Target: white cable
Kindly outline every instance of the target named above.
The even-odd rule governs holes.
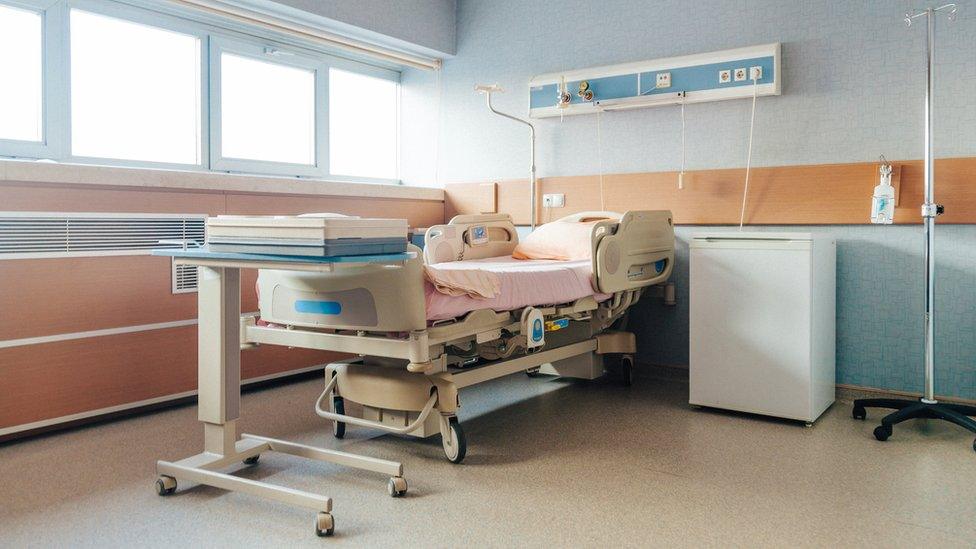
[[[681,105],[681,166],[678,178],[678,188],[679,190],[683,189],[683,181],[685,173],[686,159],[685,123],[685,107],[684,98],[682,98]]]
[[[745,181],[740,216],[739,231],[742,231],[750,177],[752,152],[753,148],[754,122],[755,124],[756,103],[758,91],[758,80],[754,78],[754,89],[752,103],[752,109],[749,133],[749,137],[747,159]]]
[[[598,159],[599,171],[600,193],[600,197],[601,211],[606,211],[604,187],[604,172],[603,161],[601,120],[602,112],[601,110],[597,110],[597,137]]]

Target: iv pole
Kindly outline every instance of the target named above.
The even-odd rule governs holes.
[[[881,424],[873,432],[878,441],[888,440],[893,431],[893,425],[910,419],[921,418],[940,419],[954,423],[976,433],[976,421],[966,416],[976,416],[976,407],[947,403],[939,403],[934,396],[934,339],[935,261],[935,242],[934,238],[936,217],[944,213],[943,205],[934,203],[933,110],[935,43],[935,21],[937,13],[947,9],[950,22],[955,19],[957,8],[955,4],[947,4],[917,12],[913,10],[905,15],[905,23],[910,27],[915,19],[925,17],[927,25],[926,56],[927,73],[925,103],[924,139],[925,143],[924,166],[924,202],[921,207],[924,229],[925,248],[924,252],[926,293],[924,303],[924,354],[925,380],[924,395],[918,401],[901,399],[855,399],[852,415],[856,419],[865,419],[868,406],[897,410],[882,419]],[[976,439],[972,447],[976,451]]]
[[[531,166],[530,186],[531,202],[530,226],[533,231],[536,227],[536,212],[537,208],[536,183],[536,138],[534,125],[529,122],[499,111],[492,106],[492,98],[491,94],[494,92],[503,92],[504,90],[496,84],[492,85],[476,85],[474,90],[486,94],[486,103],[488,108],[492,113],[525,125],[529,127],[530,131],[531,147],[531,154],[530,158]]]

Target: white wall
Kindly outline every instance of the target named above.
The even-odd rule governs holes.
[[[446,61],[442,75],[411,70],[403,74],[402,173],[407,184],[527,177],[529,152],[525,127],[489,114],[473,84],[498,82],[510,91],[497,97],[496,107],[523,116],[527,111],[527,81],[536,74],[782,41],[784,95],[759,99],[754,165],[781,165],[874,161],[882,152],[890,159],[917,159],[923,155],[924,27],[906,29],[900,17],[907,5],[926,5],[905,0],[589,0],[459,0],[457,57]],[[838,382],[918,392],[922,384],[922,242],[919,226],[779,227],[779,229],[828,232],[838,239]],[[976,226],[940,226],[938,240],[937,393],[976,398],[976,241]],[[976,156],[976,0],[959,0],[959,18],[954,24],[939,20],[935,145],[938,156]],[[603,163],[607,173],[672,170],[680,163],[678,107],[607,113],[602,117],[605,148]],[[649,296],[633,308],[630,325],[637,334],[640,360],[653,363],[688,364],[687,241],[696,227],[678,227],[678,259],[672,280],[678,285],[678,307],[665,307]],[[750,101],[740,100],[687,106],[688,169],[744,167]],[[598,170],[595,115],[539,120],[539,176],[597,174]],[[443,79],[443,101],[438,102],[438,77]],[[866,219],[871,197],[865,196]]]
[[[443,73],[443,100],[438,117],[436,74],[410,70],[403,75],[403,178],[407,184],[431,184],[437,175],[441,182],[520,177],[527,174],[528,150],[525,128],[489,114],[472,87],[477,82],[498,82],[509,91],[495,100],[502,110],[522,115],[527,113],[527,81],[536,74],[782,41],[784,93],[781,97],[759,99],[754,165],[810,164],[875,160],[881,152],[891,159],[921,158],[925,27],[905,28],[902,17],[906,1],[832,0],[707,0],[687,1],[581,0],[459,0],[457,16],[458,56],[445,62]],[[961,0],[958,20],[951,24],[939,20],[936,148],[939,156],[976,155],[976,0]],[[665,107],[603,114],[604,168],[608,173],[673,170],[680,160],[678,108]],[[744,166],[750,101],[739,100],[687,106],[688,169]],[[591,174],[598,172],[595,115],[539,120],[539,176]]]
[[[273,3],[296,9],[300,11],[400,41],[407,45],[417,46],[440,54],[453,55],[456,49],[456,0],[273,0]]]

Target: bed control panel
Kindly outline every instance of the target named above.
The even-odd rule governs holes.
[[[531,349],[545,345],[545,334],[544,319],[541,311],[532,307],[527,307],[523,312],[521,318],[521,329],[522,333],[526,338],[526,348]]]
[[[486,225],[475,225],[470,227],[467,233],[468,238],[467,238],[469,246],[480,246],[488,244],[489,240],[489,232]]]
[[[666,258],[652,263],[636,265],[631,266],[628,270],[627,276],[628,280],[633,281],[645,280],[659,275],[664,271],[667,264]]]

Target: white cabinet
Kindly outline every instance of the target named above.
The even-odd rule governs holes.
[[[831,236],[805,233],[763,233],[728,232],[695,235],[690,245],[690,404],[728,409],[812,422],[835,400],[835,306],[836,242]]]

